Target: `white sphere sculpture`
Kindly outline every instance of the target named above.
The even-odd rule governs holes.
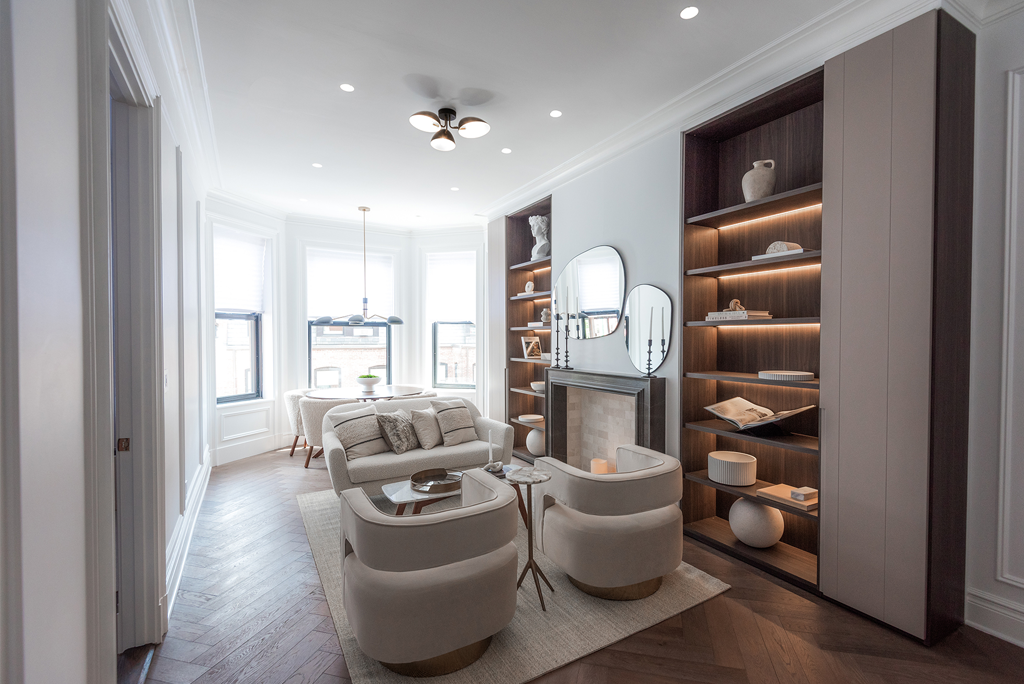
[[[545,456],[545,443],[544,432],[538,429],[533,429],[528,434],[526,440],[526,446],[528,451],[535,456]]]
[[[762,505],[746,499],[740,498],[730,507],[729,518],[729,524],[736,537],[746,545],[757,548],[765,548],[773,546],[781,539],[784,531],[784,522],[780,511],[774,508]]]

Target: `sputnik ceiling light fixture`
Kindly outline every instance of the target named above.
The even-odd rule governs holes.
[[[361,206],[357,208],[363,213],[363,272],[364,282],[363,313],[332,317],[328,316],[323,316],[313,321],[313,325],[322,326],[332,325],[334,321],[347,318],[348,325],[364,325],[369,319],[376,318],[384,320],[390,325],[400,325],[405,322],[399,317],[394,315],[384,316],[377,314],[368,314],[366,251],[366,212],[370,211],[369,207]]]
[[[456,146],[455,141],[451,132],[452,124],[456,117],[456,111],[449,107],[443,107],[437,113],[426,111],[418,112],[410,117],[410,123],[419,130],[434,133],[430,143],[433,148],[440,151],[452,151]],[[476,117],[463,117],[455,127],[463,138],[478,138],[487,134],[491,126],[486,122]]]

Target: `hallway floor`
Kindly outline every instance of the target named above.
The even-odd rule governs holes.
[[[336,684],[349,682],[348,673],[307,541],[295,495],[331,488],[323,458],[302,469],[303,459],[280,450],[213,469],[165,641],[156,652],[147,681],[156,684]],[[733,586],[727,593],[534,681],[546,684],[671,684],[683,682],[868,684],[926,682],[1019,684],[1024,667],[1024,650],[965,626],[932,650],[687,539],[684,560]]]

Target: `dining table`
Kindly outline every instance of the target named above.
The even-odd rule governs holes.
[[[423,392],[423,388],[409,385],[374,385],[369,392],[360,387],[348,387],[317,389],[306,394],[307,398],[320,399],[354,399],[360,401],[373,401],[400,398],[407,395],[414,395]]]

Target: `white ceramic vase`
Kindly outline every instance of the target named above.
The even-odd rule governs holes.
[[[775,160],[760,160],[753,163],[753,169],[746,172],[742,179],[742,186],[745,202],[757,200],[774,194],[776,179]]]
[[[528,434],[526,440],[526,446],[528,451],[535,456],[545,456],[545,443],[544,432],[538,429],[533,429]]]
[[[774,508],[762,505],[747,499],[742,498],[733,503],[729,513],[729,524],[737,539],[746,545],[757,548],[767,548],[772,546],[780,540],[784,531],[784,522],[780,511]]]

